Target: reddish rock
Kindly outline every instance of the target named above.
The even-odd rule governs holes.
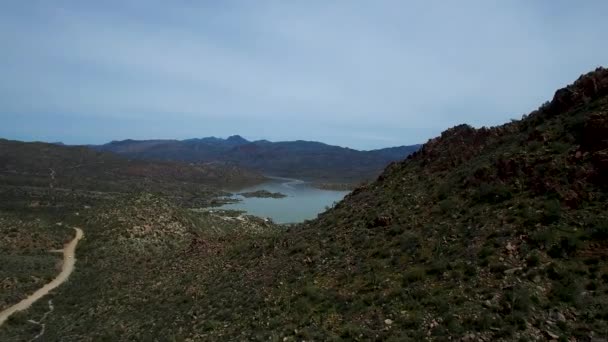
[[[597,151],[608,148],[608,112],[601,112],[603,113],[598,113],[591,116],[586,123],[583,130],[583,137],[581,147],[586,150],[591,151]]]
[[[540,141],[544,142],[547,140],[546,137],[540,130],[536,129],[529,133],[528,138],[527,137],[528,142],[535,141]]]
[[[606,150],[595,152],[592,156],[592,162],[596,169],[595,181],[599,184],[608,187],[608,149],[604,149]]]
[[[576,208],[580,205],[583,200],[579,194],[573,190],[568,190],[564,193],[560,195],[563,201],[564,202],[571,208]]]
[[[392,218],[389,216],[379,216],[375,218],[371,224],[370,227],[384,227],[389,226],[392,222]]]
[[[518,162],[513,159],[503,160],[505,159],[501,159],[496,162],[496,164],[498,177],[502,180],[506,180],[512,178],[517,174],[518,168]]]
[[[608,69],[600,67],[594,71],[587,74],[583,75],[571,85],[565,88],[559,89],[555,94],[552,100],[543,111],[547,114],[552,115],[557,115],[565,112],[579,105],[587,103],[600,97],[608,94]]]

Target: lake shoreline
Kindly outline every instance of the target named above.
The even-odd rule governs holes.
[[[232,192],[233,196],[223,199],[232,202],[215,207],[219,209],[247,211],[247,214],[270,219],[279,224],[296,224],[307,220],[316,218],[318,214],[325,211],[327,207],[331,207],[336,202],[340,201],[349,191],[344,190],[322,189],[316,187],[315,183],[297,179],[273,176],[266,176],[270,181]],[[243,196],[249,193],[264,194],[264,196]],[[282,194],[281,198],[276,194]]]

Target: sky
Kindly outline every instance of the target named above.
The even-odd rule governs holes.
[[[535,1],[521,0],[405,1],[312,0],[300,1],[194,1],[120,0],[86,1],[4,0],[0,4],[0,137],[19,140],[60,141],[70,144],[97,144],[113,140],[162,138],[178,139],[239,134],[249,139],[288,140],[313,140],[360,149],[368,149],[422,143],[455,125],[465,123],[476,127],[497,125],[522,116],[551,99],[555,90],[572,82],[581,74],[607,64],[608,1]]]

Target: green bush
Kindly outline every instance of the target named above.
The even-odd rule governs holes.
[[[426,269],[426,274],[429,275],[436,275],[434,276],[440,275],[447,270],[448,266],[447,262],[441,261],[436,261],[431,264],[429,268]]]
[[[561,281],[557,282],[554,282],[550,295],[552,299],[563,302],[568,303],[576,303],[580,295],[580,289],[575,281]]]
[[[448,197],[451,192],[453,186],[451,183],[445,182],[438,186],[437,191],[436,193],[439,200],[444,200]]]
[[[490,270],[492,273],[501,274],[509,268],[504,264],[500,262],[495,262],[490,264]]]
[[[549,256],[554,258],[558,258],[567,257],[573,255],[580,247],[581,243],[577,236],[566,236],[560,238],[559,243],[553,244],[548,251]]]
[[[561,203],[557,200],[551,200],[544,203],[542,218],[542,222],[545,224],[549,224],[557,222],[561,217]]]
[[[530,243],[534,246],[541,248],[549,248],[552,242],[554,237],[554,233],[552,230],[548,229],[542,229],[544,230],[540,230],[533,232],[535,233],[530,234]]]
[[[527,266],[530,267],[534,267],[538,265],[540,261],[540,257],[538,253],[535,251],[534,251],[527,257],[526,262]]]
[[[473,196],[476,202],[483,203],[496,204],[512,198],[512,194],[508,186],[501,184],[491,184],[485,183],[480,185],[476,191]]]
[[[478,253],[478,257],[482,260],[486,259],[490,256],[494,254],[494,248],[488,247],[490,246],[484,246]]]
[[[591,230],[591,238],[597,240],[608,240],[608,223],[606,222],[602,222],[604,223],[599,223],[594,226]]]
[[[413,255],[417,252],[420,247],[420,238],[416,235],[412,233],[404,233],[399,237],[401,251],[409,255]]]
[[[451,199],[446,199],[439,202],[439,208],[442,213],[452,213],[457,206],[457,202]]]
[[[426,274],[425,270],[421,267],[413,267],[406,271],[403,277],[403,281],[405,285],[417,282],[424,279],[424,278]]]
[[[518,287],[504,292],[503,300],[505,304],[509,306],[511,310],[515,311],[524,312],[529,312],[531,305],[531,297],[530,293],[528,289],[523,287]]]

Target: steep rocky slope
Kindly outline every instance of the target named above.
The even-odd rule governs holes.
[[[608,173],[608,70],[601,68],[580,78],[572,85],[557,91],[553,100],[519,121],[492,128],[475,129],[465,125],[449,129],[406,160],[389,166],[376,182],[356,190],[343,201],[314,221],[292,229],[279,239],[242,251],[231,259],[239,268],[215,277],[209,286],[209,293],[220,292],[225,283],[238,284],[234,294],[221,303],[230,312],[215,333],[235,337],[242,331],[251,331],[250,337],[286,336],[290,339],[380,339],[385,340],[462,338],[468,340],[545,340],[572,337],[582,341],[607,337],[608,302]],[[258,301],[259,307],[242,307],[244,302]],[[218,313],[211,310],[204,319],[218,319]]]

